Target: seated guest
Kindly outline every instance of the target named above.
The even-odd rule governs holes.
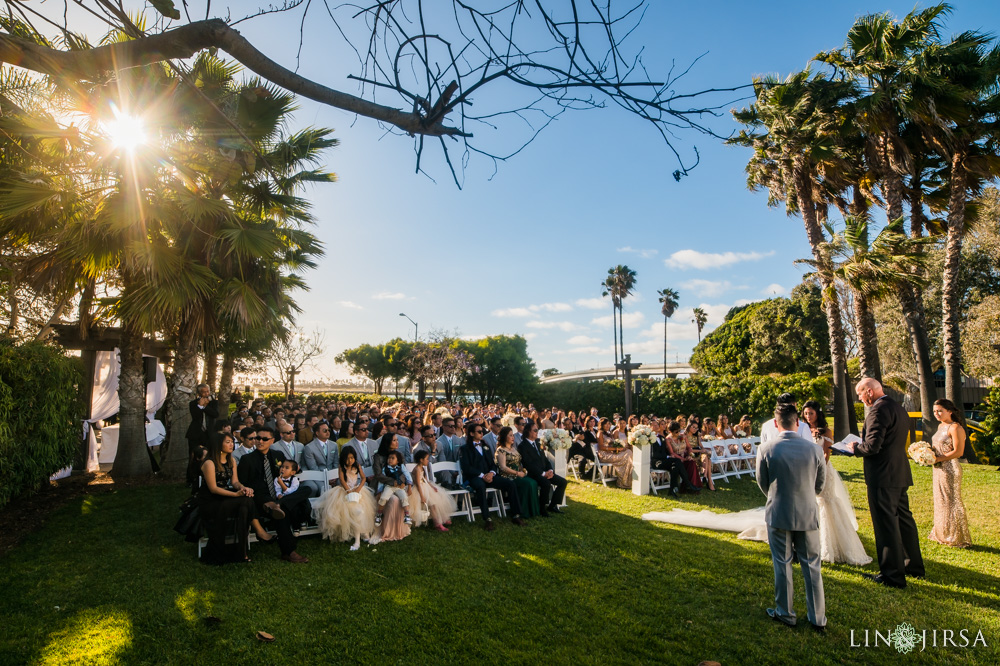
[[[398,443],[394,435],[388,434],[383,437],[379,451],[374,457],[374,477],[378,485],[376,492],[378,500],[378,506],[375,521],[376,526],[381,525],[383,513],[387,503],[394,497],[398,500],[403,509],[404,517],[403,522],[407,525],[411,525],[412,521],[409,510],[409,494],[412,487],[412,481],[402,462],[402,459],[396,447]],[[392,448],[385,442],[388,438],[392,444]]]
[[[350,420],[344,419],[341,422],[341,426],[339,431],[337,434],[337,441],[338,445],[345,445],[352,437],[352,433],[354,422]]]
[[[233,454],[236,463],[238,463],[242,456],[255,450],[256,432],[253,428],[247,427],[240,430],[240,443],[235,448]]]
[[[581,457],[578,470],[580,479],[584,479],[586,467],[588,460],[592,465],[591,480],[596,480],[597,468],[594,451],[598,444],[597,427],[598,420],[592,416],[586,418],[585,428],[578,433],[574,435],[572,444],[568,453],[568,459],[572,460],[576,455]]]
[[[525,422],[525,418],[522,416],[517,416],[514,420],[514,429],[515,445],[519,445],[523,437],[523,433]]]
[[[704,421],[701,432],[702,437],[705,438],[709,437],[716,438],[719,436],[715,423],[711,418],[706,418]]]
[[[567,482],[563,477],[556,475],[547,456],[542,450],[537,440],[538,430],[538,425],[529,420],[525,423],[522,443],[517,447],[521,457],[521,461],[529,477],[535,481],[538,486],[539,496],[540,515],[545,516],[551,513],[562,513],[558,507],[562,502]]]
[[[482,444],[483,426],[476,426],[470,430],[470,435],[458,454],[464,482],[470,487],[484,519],[484,528],[488,531],[493,531],[494,527],[489,511],[489,506],[486,488],[495,488],[507,496],[511,508],[512,522],[519,526],[526,524],[521,518],[521,509],[516,489],[512,481],[499,475],[495,462],[488,455],[488,448]]]
[[[731,439],[736,436],[732,427],[729,423],[728,416],[724,414],[719,414],[717,424],[718,436],[725,439]]]
[[[345,446],[340,449],[338,483],[329,492],[325,493],[316,506],[315,512],[319,528],[324,537],[332,541],[347,541],[353,537],[354,543],[349,550],[354,551],[359,549],[361,539],[370,537],[374,529],[376,502],[372,490],[367,487],[364,473],[356,458],[354,450],[349,446]]]
[[[434,483],[431,470],[429,453],[425,450],[418,450],[414,455],[415,467],[413,477],[415,496],[420,505],[414,507],[415,523],[418,527],[429,519],[438,531],[448,531],[448,527],[451,523],[450,517],[457,511],[457,505],[454,499],[441,487]]]
[[[735,435],[742,438],[747,438],[752,436],[752,423],[749,415],[744,414],[735,427]]]
[[[612,464],[613,473],[616,478],[616,485],[620,488],[631,488],[632,460],[632,454],[627,445],[623,445],[617,435],[611,431],[610,422],[607,418],[601,418],[598,433],[598,448],[597,457],[600,462]]]
[[[455,419],[451,417],[447,417],[442,420],[441,433],[437,440],[437,444],[438,460],[444,462],[458,462],[460,440],[455,435]],[[438,476],[439,481],[447,488],[455,489],[457,486],[457,473],[445,472]]]
[[[381,422],[384,424],[386,433],[396,434],[398,441],[398,449],[405,465],[413,462],[411,439],[399,431],[399,421],[394,417],[390,415],[382,416]]]
[[[499,417],[491,417],[488,421],[488,431],[484,436],[482,441],[490,448],[491,454],[495,455],[498,444],[498,436],[501,430],[501,423],[502,419]]]
[[[498,443],[494,458],[501,476],[510,480],[514,483],[522,511],[522,517],[530,518],[540,514],[538,485],[535,480],[529,477],[522,464],[520,454],[514,444],[514,430],[509,427],[502,427],[499,432]]]
[[[679,496],[682,487],[693,492],[697,491],[691,482],[682,460],[674,455],[668,441],[669,427],[676,426],[675,432],[679,432],[680,426],[670,421],[669,424],[661,423],[657,425],[657,438],[651,447],[650,460],[651,458],[651,468],[670,472],[670,491],[675,497]]]
[[[278,478],[275,481],[275,492],[278,499],[296,492],[299,488],[300,483],[299,479],[295,476],[299,471],[298,464],[292,459],[287,459],[282,462]]]
[[[295,432],[292,426],[286,423],[275,428],[280,439],[274,443],[274,449],[281,452],[286,460],[294,460],[298,466],[302,466],[305,445],[299,442],[295,439]]]
[[[210,442],[207,456],[201,467],[203,481],[198,493],[200,512],[207,528],[208,544],[202,555],[202,562],[213,564],[222,564],[228,562],[249,562],[248,535],[254,508],[252,499],[253,491],[241,484],[232,458],[233,442],[231,435],[223,435]],[[229,519],[233,520],[237,542],[230,545],[225,544],[229,530]]]
[[[329,439],[330,429],[326,423],[318,425],[315,429],[316,437],[304,447],[302,454],[302,468],[306,470],[326,472],[336,468],[338,464],[338,445]],[[332,481],[328,484],[320,481],[305,481],[301,486],[308,491],[310,497],[318,497],[327,490],[328,485],[335,485]],[[287,434],[282,437],[288,439]]]
[[[296,540],[292,532],[293,518],[299,517],[304,505],[308,508],[308,494],[301,488],[296,492],[281,498],[280,503],[274,489],[274,479],[278,474],[284,458],[281,453],[271,449],[274,441],[274,431],[266,426],[260,426],[257,430],[257,450],[242,456],[238,466],[239,477],[246,486],[251,489],[257,517],[269,517],[276,531],[282,559],[295,563],[305,563],[309,560],[295,552]]]
[[[359,465],[366,468],[371,468],[373,452],[370,447],[370,443],[368,439],[369,426],[366,419],[360,418],[352,424],[352,437],[345,445],[354,449],[357,459]]]
[[[696,461],[700,461],[701,474],[703,474],[709,490],[716,491],[712,477],[712,472],[711,451],[703,446],[700,434],[700,427],[696,420],[689,419],[687,427],[683,437],[689,451]]]
[[[298,429],[296,439],[305,446],[315,438],[314,427],[319,420],[315,414],[311,414],[306,418],[304,427]]]

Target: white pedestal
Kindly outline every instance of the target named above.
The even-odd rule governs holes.
[[[648,494],[650,490],[650,469],[651,447],[647,446],[639,447],[633,445],[632,452],[633,459],[632,482],[632,490],[633,494],[642,496]]]
[[[554,450],[554,471],[556,475],[566,478],[568,466],[567,463],[568,450]]]
[[[103,464],[113,463],[115,459],[118,447],[120,426],[117,425],[103,427],[101,431],[102,441],[99,456],[99,462]]]

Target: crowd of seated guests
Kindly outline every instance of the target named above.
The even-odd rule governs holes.
[[[437,401],[353,404],[332,400],[293,400],[273,405],[258,400],[239,404],[230,420],[218,420],[209,444],[192,449],[191,478],[197,492],[209,542],[202,559],[212,563],[249,561],[248,536],[252,529],[260,543],[277,543],[283,559],[299,564],[309,561],[296,552],[296,532],[306,523],[315,523],[326,539],[353,542],[350,550],[357,550],[362,540],[377,542],[403,539],[423,524],[445,533],[457,509],[453,491],[468,491],[487,531],[495,530],[490,511],[490,489],[496,489],[510,507],[507,516],[516,527],[531,519],[560,513],[567,481],[553,470],[553,456],[539,440],[541,429],[564,428],[574,440],[567,456],[582,480],[598,481],[598,464],[609,465],[618,487],[631,487],[632,451],[627,432],[640,423],[649,425],[658,436],[650,454],[652,467],[671,475],[671,493],[698,492],[704,485],[714,491],[707,441],[750,437],[751,427],[748,415],[732,426],[727,415],[703,419],[695,414],[668,419],[653,416],[601,417],[595,409],[578,413],[521,405],[444,404]],[[298,471],[337,472],[329,482],[297,479]],[[434,470],[443,463],[455,463],[450,469]]]

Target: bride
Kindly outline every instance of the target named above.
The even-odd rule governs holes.
[[[817,401],[807,401],[801,414],[811,430],[814,441],[823,448],[826,464],[826,482],[823,490],[817,497],[820,524],[821,556],[824,562],[836,562],[864,566],[873,560],[866,553],[857,533],[858,525],[850,498],[842,479],[830,462],[830,452],[834,441],[821,407]],[[656,512],[644,514],[643,519],[723,531],[739,532],[738,538],[750,540],[767,541],[764,507],[734,513],[718,514],[706,510],[698,512],[676,509],[670,512]]]

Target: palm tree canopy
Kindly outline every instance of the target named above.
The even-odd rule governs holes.
[[[658,300],[661,304],[661,312],[665,318],[670,318],[674,313],[678,305],[679,294],[675,289],[668,288],[657,291],[658,296]]]

